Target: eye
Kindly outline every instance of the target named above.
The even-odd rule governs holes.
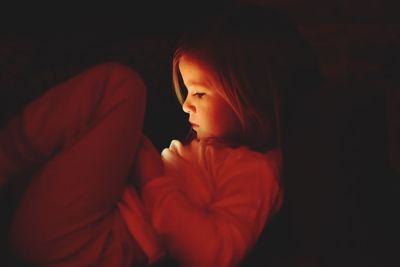
[[[202,98],[205,94],[206,93],[202,93],[196,92],[198,93],[195,93],[192,95],[198,98]]]

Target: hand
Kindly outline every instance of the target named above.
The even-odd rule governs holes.
[[[139,187],[141,187],[152,179],[156,177],[164,175],[163,161],[162,163],[160,152],[158,151],[147,137],[143,135],[139,145],[134,165],[134,173],[138,180]]]

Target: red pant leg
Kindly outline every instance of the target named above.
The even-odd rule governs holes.
[[[102,64],[90,69],[75,77],[51,89],[26,107],[20,117],[18,127],[14,127],[11,131],[21,131],[20,137],[12,142],[18,146],[11,158],[4,154],[0,167],[7,176],[19,168],[45,160],[43,167],[36,173],[22,199],[14,219],[11,231],[11,240],[12,246],[17,255],[27,261],[42,266],[104,266],[110,265],[110,260],[119,266],[128,265],[133,253],[126,247],[132,244],[128,233],[121,223],[121,219],[114,205],[121,195],[129,173],[141,135],[146,97],[145,85],[139,75],[130,69],[118,64]],[[117,251],[119,246],[126,248],[119,250],[120,256],[111,254],[109,249]]]

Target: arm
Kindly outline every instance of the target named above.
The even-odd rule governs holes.
[[[148,215],[144,208],[137,191],[133,186],[128,186],[125,190],[120,201],[118,203],[119,210],[130,232],[146,254],[149,264],[151,265],[159,260],[166,253],[160,245],[157,235],[152,226]],[[163,174],[163,168],[159,152],[152,144],[146,136],[142,136],[137,152],[133,168],[133,176],[135,179],[133,183],[140,187],[143,184]]]
[[[159,177],[146,184],[143,190],[143,200],[146,207],[150,210],[154,227],[166,244],[170,254],[183,266],[236,266],[254,244],[266,220],[275,210],[276,202],[280,193],[280,189],[276,174],[266,162],[252,158],[234,158],[230,157],[222,167],[218,179],[217,192],[213,202],[205,209],[196,205],[192,202],[188,193],[181,190],[172,177]]]
[[[154,146],[148,138],[144,134],[139,145],[134,164],[133,168],[134,176],[137,180],[132,182],[140,188],[146,183],[155,178],[163,175],[164,171],[163,164],[161,158],[160,153]]]

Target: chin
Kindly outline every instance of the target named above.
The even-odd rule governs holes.
[[[198,140],[203,140],[208,138],[209,137],[199,134],[197,134],[196,137]]]
[[[198,140],[203,140],[204,138],[205,137],[201,135],[197,135],[196,138]]]

